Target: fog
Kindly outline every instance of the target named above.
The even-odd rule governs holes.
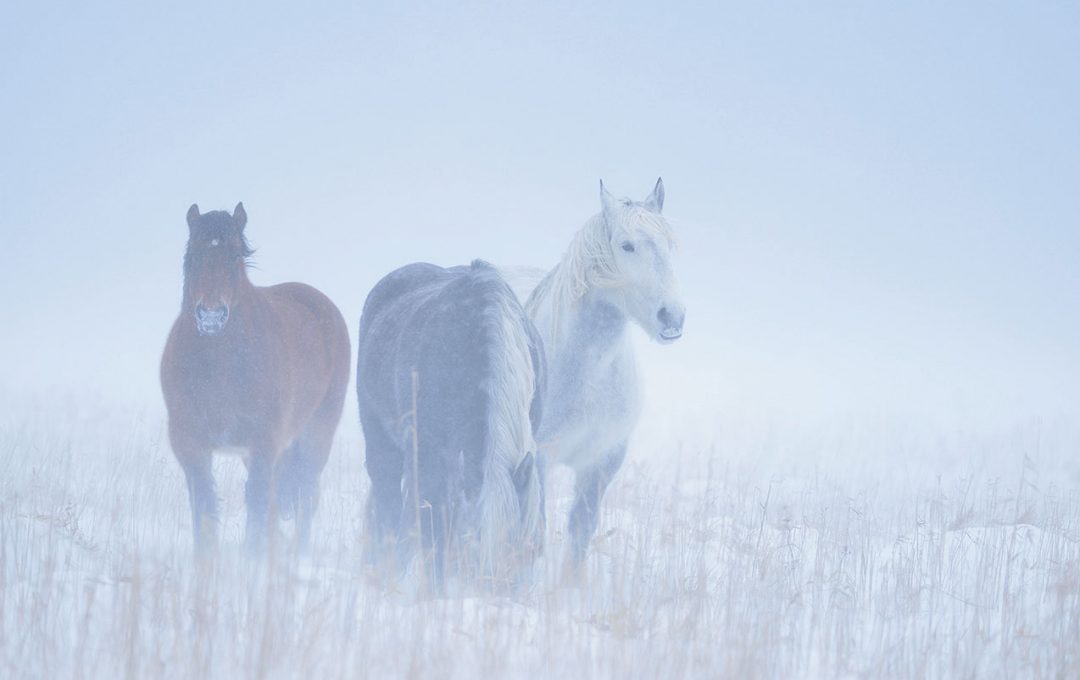
[[[139,415],[169,480],[171,522],[185,522],[182,477],[158,436],[163,412],[157,362],[180,305],[186,210],[247,208],[257,285],[303,280],[325,292],[342,309],[354,339],[365,295],[383,274],[413,260],[452,266],[480,258],[502,265],[554,266],[577,229],[599,210],[599,179],[617,195],[642,199],[661,175],[668,190],[664,210],[679,239],[676,266],[688,312],[684,339],[663,348],[637,334],[645,408],[630,460],[659,470],[675,445],[720,464],[754,463],[749,489],[796,465],[811,469],[839,455],[838,472],[865,466],[874,485],[905,469],[920,481],[984,471],[1021,473],[1026,460],[1053,455],[1052,477],[1075,494],[1080,436],[1080,47],[1080,9],[1064,5],[915,5],[832,8],[782,3],[720,8],[686,3],[553,3],[525,7],[496,3],[280,6],[16,4],[0,25],[0,170],[4,330],[0,338],[0,389],[8,434],[28,431],[17,413],[64,403]],[[363,484],[355,399],[350,395],[332,464],[338,477]],[[29,470],[15,443],[6,455],[11,499],[29,488]],[[316,543],[359,520],[332,503]],[[978,669],[976,652],[939,656],[943,669]],[[826,658],[772,669],[773,673],[844,668]],[[628,479],[660,479],[647,466]]]
[[[248,234],[258,248],[256,283],[303,280],[325,289],[354,326],[367,291],[382,274],[407,261],[459,264],[478,257],[499,263],[553,267],[574,231],[599,209],[598,178],[622,195],[644,196],[660,174],[668,186],[667,212],[680,238],[679,273],[688,303],[687,338],[670,352],[668,372],[696,376],[733,400],[794,408],[837,407],[1005,409],[1018,415],[1074,413],[1079,381],[1077,180],[1080,173],[1075,12],[896,8],[830,14],[805,8],[712,11],[644,6],[438,9],[229,9],[208,5],[198,9],[23,7],[4,30],[5,143],[1,216],[7,255],[1,283],[9,298],[1,372],[11,392],[75,386],[140,400],[156,393],[156,361],[179,302],[186,208],[229,209],[242,199],[251,215]]]

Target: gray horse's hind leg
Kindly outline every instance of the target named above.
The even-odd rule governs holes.
[[[447,515],[445,502],[422,499],[416,508],[405,511],[404,516],[411,526],[402,528],[411,538],[400,545],[398,559],[402,568],[407,568],[414,558],[418,559],[416,568],[425,594],[433,595],[442,593],[444,583],[447,535]],[[411,494],[406,492],[406,504],[413,504]]]
[[[406,569],[415,557],[419,557],[418,566],[421,582],[430,594],[439,594],[443,592],[445,577],[446,555],[451,527],[451,516],[446,479],[436,474],[437,480],[426,474],[423,480],[414,480],[412,466],[407,464],[404,482],[404,502],[402,506],[400,530],[403,537],[398,546],[398,564],[401,569]]]
[[[396,572],[397,548],[399,541],[399,525],[403,509],[402,482],[404,455],[399,446],[383,433],[382,429],[376,424],[365,423],[364,431],[365,443],[365,465],[372,483],[367,504],[367,536],[366,561],[369,566]]]
[[[575,483],[575,502],[570,512],[568,528],[570,543],[566,568],[577,571],[585,560],[589,544],[596,530],[601,502],[606,489],[623,462],[626,451],[625,441],[607,454],[599,465],[589,470],[577,472]]]

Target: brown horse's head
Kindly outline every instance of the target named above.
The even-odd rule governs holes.
[[[243,233],[247,218],[242,203],[238,203],[231,216],[227,211],[212,211],[201,215],[197,205],[193,204],[187,214],[189,237],[184,262],[184,311],[193,314],[196,327],[200,335],[215,336],[224,332],[231,311],[239,302],[243,292],[250,286],[246,273],[247,259],[253,252]]]

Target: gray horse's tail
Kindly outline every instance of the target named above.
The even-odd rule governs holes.
[[[485,575],[497,579],[511,576],[507,573],[523,557],[537,553],[543,539],[543,483],[535,463],[536,446],[530,415],[539,378],[534,360],[535,351],[527,328],[528,320],[516,296],[493,267],[482,262],[474,262],[472,268],[477,275],[491,277],[495,281],[483,321],[489,348],[487,374],[484,387],[487,394],[487,419],[483,453],[484,479],[477,507],[479,513],[480,567]]]

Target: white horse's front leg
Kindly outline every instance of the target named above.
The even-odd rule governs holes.
[[[600,505],[607,487],[620,467],[625,457],[627,443],[624,441],[602,457],[598,465],[590,469],[577,472],[575,482],[575,502],[570,512],[568,528],[570,543],[564,574],[564,580],[577,580],[580,576],[589,545],[597,527]]]

